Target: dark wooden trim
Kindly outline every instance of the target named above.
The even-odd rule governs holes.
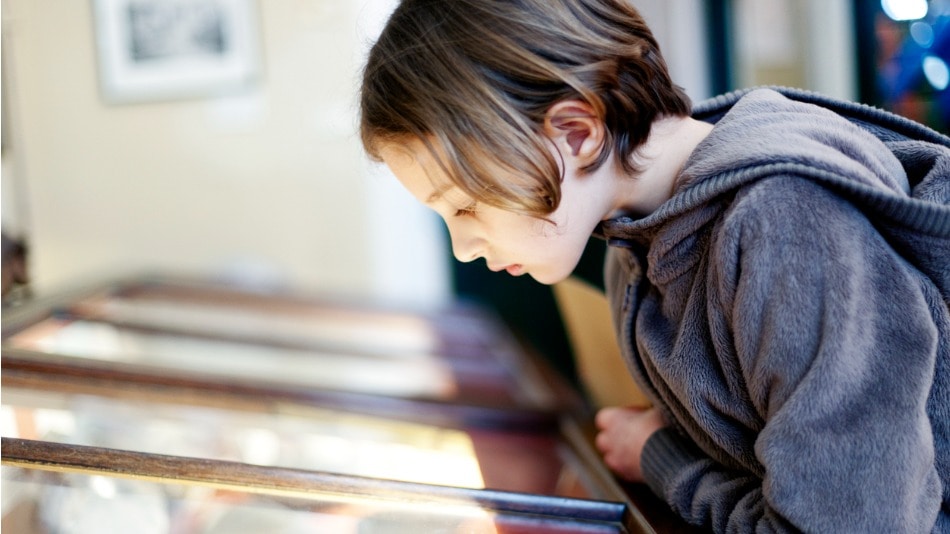
[[[628,523],[631,519],[628,507],[625,503],[545,496],[510,492],[418,484],[277,467],[263,467],[243,463],[144,453],[104,448],[62,444],[3,437],[2,442],[2,463],[7,465],[66,472],[76,472],[150,480],[159,482],[192,484],[274,495],[312,498],[319,495],[357,497],[392,502],[431,505],[476,505],[486,510],[566,520],[615,524],[620,532],[630,532]]]

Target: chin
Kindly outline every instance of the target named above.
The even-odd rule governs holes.
[[[531,270],[527,272],[533,279],[542,284],[547,285],[553,285],[563,281],[570,277],[579,264],[583,249],[577,252],[576,257],[569,257],[561,256],[556,258],[552,258],[548,261],[541,264],[535,264]]]
[[[553,285],[558,283],[564,280],[569,277],[571,273],[569,272],[565,274],[558,275],[554,275],[550,273],[541,273],[529,272],[530,276],[536,281],[542,284],[547,285]]]

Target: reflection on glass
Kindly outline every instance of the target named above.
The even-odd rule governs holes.
[[[217,302],[183,299],[168,299],[155,296],[147,298],[126,298],[112,297],[88,299],[78,304],[77,308],[94,316],[133,322],[157,328],[174,329],[226,336],[240,334],[303,344],[319,343],[326,345],[346,347],[354,351],[374,354],[433,353],[437,350],[439,339],[430,322],[420,317],[403,314],[363,311],[341,307],[324,307],[297,305],[287,302],[275,302],[255,301],[251,303]]]
[[[494,534],[499,531],[494,514],[473,505],[428,506],[423,509],[413,505],[334,495],[317,495],[308,500],[279,498],[236,491],[189,485],[170,484],[75,473],[59,473],[3,466],[2,471],[2,531],[20,534],[46,534],[52,532],[67,534],[194,534],[255,534],[268,533],[291,534],[332,533],[336,534],[377,533],[453,533]],[[527,533],[568,532],[559,528],[540,525],[517,530]],[[598,532],[617,532],[601,528]]]
[[[2,389],[2,436],[170,455],[233,461],[261,465],[296,468],[404,481],[474,488],[485,487],[471,436],[465,431],[300,406],[296,414],[251,412],[218,408],[155,403],[88,395],[73,395],[56,392],[20,389],[7,386]]]
[[[48,319],[30,327],[6,340],[6,346],[74,356],[157,366],[162,368],[235,378],[270,381],[293,385],[405,397],[414,396],[443,399],[453,398],[459,391],[449,364],[435,356],[418,353],[389,358],[325,352],[229,341],[221,339],[173,335],[122,327],[103,322],[77,320]]]
[[[385,479],[479,489],[484,488],[584,499],[604,497],[595,482],[588,479],[572,446],[554,428],[549,432],[502,430],[474,427],[459,429],[293,404],[270,405],[243,401],[240,406],[198,405],[195,396],[168,402],[128,398],[128,394],[108,393],[83,394],[5,385],[1,390],[0,433],[6,437],[160,454],[310,470]]]

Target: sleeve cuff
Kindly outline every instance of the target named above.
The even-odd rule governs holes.
[[[641,455],[641,471],[645,482],[655,494],[666,500],[668,496],[669,485],[683,469],[692,464],[705,458],[694,444],[685,439],[672,427],[666,427],[655,432],[648,440]]]

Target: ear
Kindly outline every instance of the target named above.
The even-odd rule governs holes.
[[[582,160],[582,165],[594,160],[599,154],[602,148],[605,134],[605,127],[603,123],[596,115],[592,107],[585,102],[578,100],[566,100],[554,104],[547,112],[545,118],[545,133],[562,153]]]

